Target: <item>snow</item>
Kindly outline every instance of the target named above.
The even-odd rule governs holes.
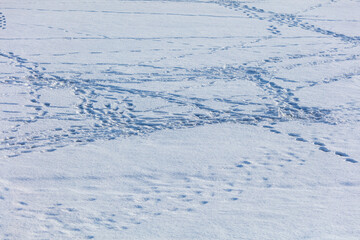
[[[231,0],[147,1],[84,0],[74,1],[21,1],[2,1],[0,12],[0,239],[358,239],[360,214],[359,133],[360,128],[359,67],[360,46],[359,25],[359,0],[319,0],[313,1],[253,0],[244,2]]]

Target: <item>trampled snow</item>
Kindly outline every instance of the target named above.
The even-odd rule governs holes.
[[[356,0],[323,0],[309,1],[262,0],[240,1],[223,0],[143,1],[88,0],[70,1],[5,1],[0,6],[0,239],[359,239],[360,203],[360,60],[360,2]]]

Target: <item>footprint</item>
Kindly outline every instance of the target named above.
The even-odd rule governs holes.
[[[277,134],[280,134],[281,132],[273,129],[269,131],[275,133]]]
[[[287,134],[292,137],[300,137],[300,134],[292,133]]]
[[[349,157],[348,154],[338,151],[336,151],[335,154],[339,156],[345,157]]]
[[[299,137],[300,138],[296,138],[297,141],[305,142],[309,142],[303,138]]]
[[[352,163],[357,163],[359,162],[351,158],[347,158],[346,161]]]
[[[316,142],[315,140],[314,145],[322,146],[325,146],[325,144],[317,141]]]
[[[21,201],[18,203],[24,206],[27,206],[28,204],[26,202]]]
[[[324,152],[329,152],[331,151],[327,148],[323,146],[318,149]]]

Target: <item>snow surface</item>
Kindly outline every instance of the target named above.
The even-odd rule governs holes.
[[[137,1],[99,0],[57,1],[3,0],[0,8],[0,239],[360,239],[360,199],[360,34],[360,0],[305,0],[301,1],[265,0],[234,1],[230,0],[155,0]]]

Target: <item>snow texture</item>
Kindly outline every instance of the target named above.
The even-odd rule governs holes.
[[[105,0],[17,1],[3,0],[0,8],[0,239],[359,239],[360,203],[360,34],[360,0],[305,0],[301,1],[269,0],[234,1],[230,0],[153,0],[135,1]]]

